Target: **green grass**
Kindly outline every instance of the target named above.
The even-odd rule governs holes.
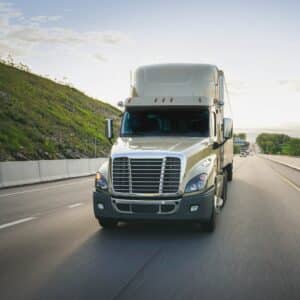
[[[28,72],[22,71],[13,67],[0,63],[0,160],[22,160],[71,158],[94,157],[95,153],[94,141],[97,141],[96,156],[107,155],[111,145],[104,135],[105,119],[110,118],[118,119],[120,111],[106,103],[91,98],[76,89],[63,85]]]

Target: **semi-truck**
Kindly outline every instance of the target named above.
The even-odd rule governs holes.
[[[233,124],[232,119],[224,116],[224,109],[227,104],[224,95],[225,80],[223,71],[214,65],[204,64],[160,64],[140,67],[133,73],[131,87],[131,96],[124,101],[119,136],[114,139],[113,119],[106,119],[106,137],[114,141],[108,160],[99,169],[95,178],[95,190],[93,194],[94,214],[102,228],[115,228],[119,222],[162,220],[160,221],[178,221],[198,223],[206,232],[213,232],[216,226],[216,217],[225,205],[227,198],[227,183],[233,178],[233,142],[232,138]]]

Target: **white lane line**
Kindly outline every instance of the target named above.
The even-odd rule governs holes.
[[[283,181],[299,192],[300,192],[300,186],[297,185],[284,175],[275,169],[271,166],[269,164],[269,166],[282,180]]]
[[[277,172],[277,173],[281,179],[295,189],[300,192],[300,187],[295,184],[286,177],[283,175]]]
[[[83,181],[79,181],[70,183],[55,185],[48,187],[38,189],[34,189],[22,191],[11,193],[4,194],[0,194],[0,198],[3,197],[16,195],[21,194],[27,193],[36,192],[47,190],[59,187],[62,187],[70,185],[86,183],[90,180],[85,180]]]
[[[76,203],[71,205],[67,206],[70,208],[75,208],[83,205],[83,203]]]
[[[27,217],[29,218],[20,219],[15,221],[0,225],[0,230],[5,228],[13,226],[19,224],[30,221],[36,219],[36,217]]]

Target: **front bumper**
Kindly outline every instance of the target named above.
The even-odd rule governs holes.
[[[95,218],[110,218],[122,221],[139,220],[174,220],[207,221],[210,219],[213,211],[214,203],[214,186],[205,192],[191,195],[185,194],[178,198],[167,199],[159,198],[154,198],[150,199],[144,198],[135,199],[114,197],[113,195],[103,191],[95,191],[93,195],[94,209]],[[198,206],[197,210],[191,211],[191,206]]]

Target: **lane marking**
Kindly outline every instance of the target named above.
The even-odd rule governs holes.
[[[86,181],[81,181],[69,183],[63,184],[55,185],[48,187],[38,189],[34,189],[22,191],[11,193],[4,194],[0,194],[0,198],[3,197],[11,196],[16,195],[27,193],[36,192],[52,189],[54,188],[67,186],[69,185],[80,184],[88,182],[90,180],[84,180]]]
[[[83,203],[74,203],[76,204],[68,205],[69,208],[75,208],[83,205]]]
[[[276,171],[275,171],[281,179],[295,189],[300,192],[300,187],[298,186],[294,183],[288,179],[288,178],[281,174]]]
[[[300,192],[300,187],[297,185],[292,181],[284,175],[282,174],[273,167],[271,165],[267,164],[275,173],[276,174],[286,183],[292,187],[296,190]],[[261,156],[260,158],[262,158]]]
[[[0,225],[0,230],[5,228],[20,224],[26,222],[36,219],[36,217],[27,217],[29,218],[20,219],[15,221]]]

